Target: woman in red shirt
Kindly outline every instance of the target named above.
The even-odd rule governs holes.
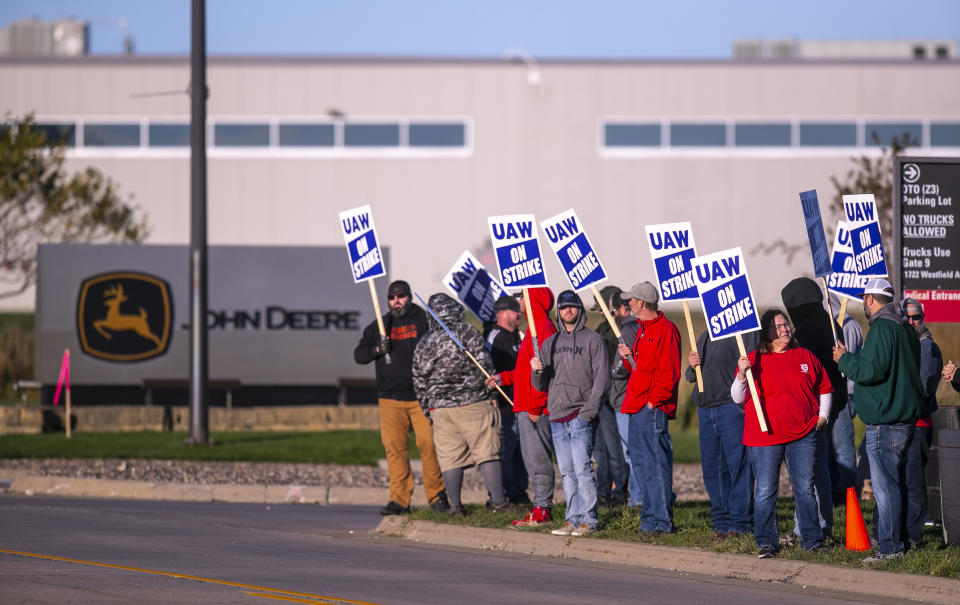
[[[759,558],[770,558],[776,555],[778,537],[775,507],[781,465],[785,458],[796,505],[803,547],[811,552],[822,548],[824,537],[819,524],[814,486],[814,468],[816,448],[816,431],[826,426],[830,411],[832,387],[826,372],[812,352],[799,346],[785,312],[772,308],[762,315],[758,350],[739,358],[737,375],[731,387],[731,397],[735,403],[746,403],[743,442],[748,448],[751,464],[756,480],[754,533],[759,549]],[[761,431],[755,406],[749,393],[746,378],[747,368],[752,368],[760,403],[768,428],[767,432]]]

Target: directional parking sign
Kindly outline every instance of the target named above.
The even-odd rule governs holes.
[[[378,242],[370,206],[366,205],[339,213],[340,224],[347,250],[352,274],[356,283],[387,274]]]
[[[822,277],[831,273],[831,265],[816,189],[799,193],[802,209],[816,277]]]
[[[583,229],[582,224],[572,208],[540,223],[554,252],[557,256],[571,285],[576,292],[605,281],[607,276]]]
[[[850,235],[849,224],[844,221],[838,221],[832,255],[832,271],[827,280],[829,290],[842,296],[860,301],[867,281],[871,278],[856,274],[853,250],[850,244]]]
[[[888,271],[883,246],[874,195],[869,193],[858,195],[844,195],[843,200],[845,215],[850,227],[850,239],[854,257],[854,268],[858,275],[864,275],[874,277],[883,277],[888,275]]]
[[[732,249],[695,258],[691,261],[711,341],[759,329],[759,320],[741,248],[737,247]]]
[[[699,298],[691,262],[696,255],[691,226],[688,222],[644,226],[662,300],[667,301],[686,300]]]
[[[534,214],[529,214],[488,217],[492,243],[503,285],[508,288],[517,288],[547,286],[547,279],[543,264]]]
[[[444,277],[443,282],[447,289],[476,316],[483,321],[495,321],[494,304],[499,297],[505,293],[504,288],[491,276],[477,258],[468,251],[464,251]]]

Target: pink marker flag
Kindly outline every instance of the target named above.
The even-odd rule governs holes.
[[[65,349],[58,379],[58,382],[53,400],[53,405],[58,405],[58,402],[62,388],[65,384],[67,390],[70,391],[70,378],[69,351]]]

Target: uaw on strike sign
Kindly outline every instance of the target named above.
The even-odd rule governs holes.
[[[871,278],[857,274],[855,266],[853,249],[850,242],[850,231],[848,223],[844,221],[838,221],[832,254],[832,272],[828,278],[828,290],[848,298],[860,301],[867,281]]]
[[[505,293],[503,287],[491,276],[477,258],[468,251],[464,251],[444,277],[443,282],[449,291],[455,296],[476,316],[483,321],[495,321],[494,304],[499,297]]]
[[[541,226],[568,279],[575,291],[580,291],[608,279],[605,272],[590,243],[574,210],[570,209],[541,222]]]
[[[843,201],[845,214],[850,230],[850,242],[853,250],[855,271],[858,275],[878,277],[884,277],[888,275],[874,195],[870,194],[861,194],[857,195],[843,195]]]
[[[675,223],[645,226],[648,241],[662,300],[667,301],[689,300],[698,298],[698,293],[692,270],[692,261],[696,255],[690,222]]]
[[[538,238],[538,231],[533,214],[488,217],[492,243],[503,285],[508,288],[518,288],[546,286],[547,281]]]
[[[356,283],[386,274],[370,207],[366,205],[339,213],[340,223],[348,253],[351,270]]]
[[[759,320],[741,249],[737,247],[732,249],[694,258],[692,264],[711,341],[759,329]]]

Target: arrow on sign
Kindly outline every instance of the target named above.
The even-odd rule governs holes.
[[[920,169],[916,164],[910,163],[904,165],[903,170],[903,177],[906,182],[910,183],[914,183],[919,179],[920,175]]]

